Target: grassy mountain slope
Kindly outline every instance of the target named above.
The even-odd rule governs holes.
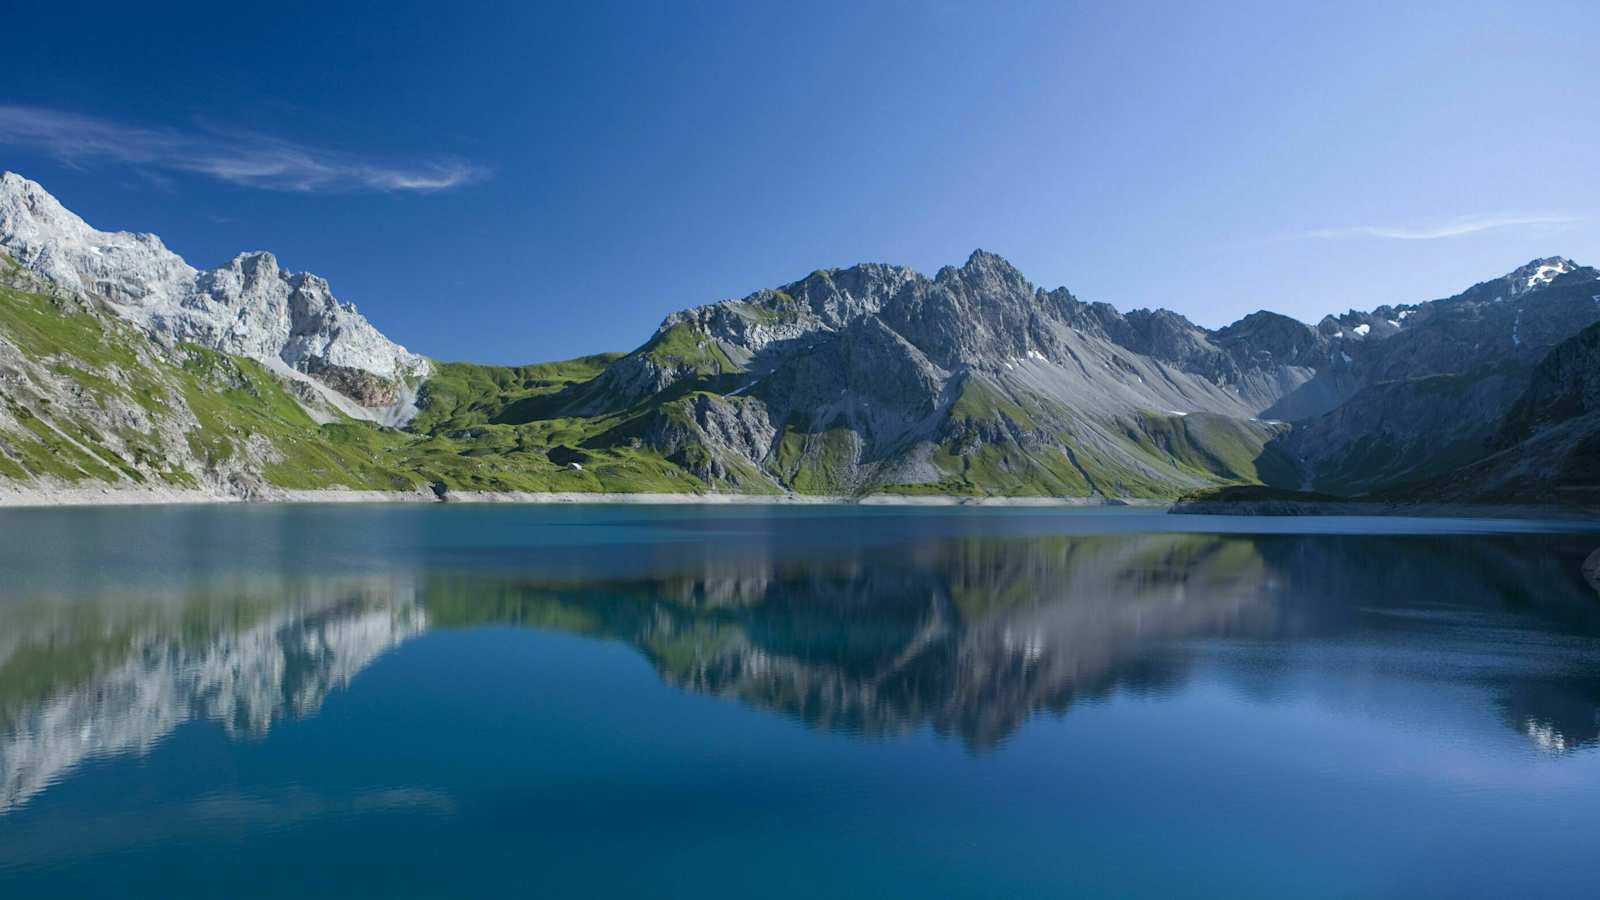
[[[186,343],[167,352],[109,311],[38,280],[5,259],[0,277],[0,477],[17,483],[195,488],[255,497],[293,489],[629,492],[868,493],[1046,496],[1170,496],[1197,485],[1257,482],[1271,475],[1270,428],[1223,416],[1149,413],[1092,421],[1020,384],[982,374],[966,377],[943,399],[929,399],[901,440],[881,440],[870,422],[887,373],[869,367],[844,386],[860,401],[826,421],[797,415],[773,428],[766,403],[775,402],[715,340],[689,322],[666,328],[632,355],[674,374],[663,388],[619,404],[602,377],[624,356],[606,353],[557,363],[512,367],[440,363],[419,390],[419,415],[403,430],[383,427],[330,410],[259,363]]]
[[[1167,498],[1215,488],[1263,486],[1350,495],[1441,483],[1483,459],[1485,442],[1529,378],[1533,318],[1513,311],[1513,356],[1472,369],[1373,381],[1331,412],[1289,424],[1264,418],[1282,392],[1303,390],[1329,345],[1384,360],[1432,345],[1431,327],[1465,329],[1472,340],[1505,317],[1499,297],[1481,289],[1380,322],[1387,335],[1369,347],[1260,315],[1245,335],[1204,332],[1172,316],[1117,313],[1032,286],[1003,259],[982,252],[931,279],[906,269],[875,265],[819,272],[779,289],[673,314],[637,351],[525,366],[432,363],[416,394],[417,414],[399,430],[354,417],[266,364],[188,343],[159,345],[100,300],[77,295],[0,255],[0,483],[169,487],[261,498],[285,490],[556,492],[693,492]],[[1580,342],[1545,367],[1542,399],[1522,404],[1541,425],[1578,404],[1593,348]],[[1559,322],[1584,322],[1592,270],[1576,269],[1524,295]],[[1561,424],[1563,440],[1518,432],[1527,447],[1565,447],[1561,472],[1578,471],[1590,450],[1581,425]],[[1502,494],[1542,490],[1548,479],[1520,465]],[[1318,327],[1378,335],[1371,315]],[[1435,369],[1460,357],[1459,348],[1422,360]]]
[[[377,429],[336,422],[319,426],[276,378],[257,363],[182,344],[172,355],[161,353],[140,331],[75,299],[0,285],[0,374],[6,389],[0,393],[0,475],[21,481],[47,480],[58,483],[129,483],[148,486],[206,487],[251,493],[270,483],[285,487],[344,486],[388,490],[409,487],[404,475],[381,459],[391,440]]]
[[[498,421],[508,412],[597,371],[607,356],[548,365],[511,368],[447,364],[425,385],[425,410],[410,430],[402,431],[340,416],[319,424],[287,383],[258,363],[188,344],[165,353],[134,328],[90,303],[51,291],[6,265],[9,284],[0,286],[0,476],[21,483],[81,486],[112,485],[208,489],[256,497],[280,489],[418,490],[437,483],[453,489],[547,491],[696,491],[708,486],[651,451],[625,445],[592,452],[573,449],[613,423],[604,420],[542,419],[513,425]]]

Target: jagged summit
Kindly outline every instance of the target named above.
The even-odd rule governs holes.
[[[1532,260],[1500,276],[1483,281],[1448,299],[1452,301],[1499,302],[1560,287],[1571,279],[1590,280],[1599,275],[1594,269],[1562,256],[1551,256]]]
[[[339,303],[322,277],[283,270],[275,256],[262,250],[244,253],[209,271],[195,269],[151,234],[98,231],[69,210],[40,185],[10,171],[0,177],[0,247],[21,265],[69,292],[100,300],[166,346],[186,341],[259,361],[280,374],[311,384],[333,405],[349,414],[391,422],[403,421],[411,413],[411,382],[430,371],[428,361],[386,338],[349,304]]]
[[[1555,256],[1534,260],[1504,276],[1504,280],[1511,282],[1514,288],[1521,291],[1532,290],[1549,285],[1558,277],[1581,268],[1578,264],[1565,257]]]
[[[979,248],[973,251],[961,267],[945,266],[936,274],[936,278],[959,276],[969,278],[986,276],[1009,282],[1027,283],[1021,272],[1011,263],[999,254]]]
[[[9,171],[0,177],[0,246],[22,265],[70,291],[96,296],[122,307],[143,305],[152,299],[180,294],[195,278],[195,270],[165,247],[156,235],[130,232],[102,232],[94,229],[37,183]]]

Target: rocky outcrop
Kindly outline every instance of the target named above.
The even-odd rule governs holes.
[[[708,483],[722,483],[744,492],[767,493],[780,489],[777,481],[750,464],[748,460],[764,458],[771,450],[777,435],[768,413],[760,401],[748,398],[728,398],[705,394],[698,394],[667,406],[651,417],[644,429],[644,440],[662,452],[665,457]]]
[[[385,408],[394,406],[400,400],[403,383],[397,380],[384,378],[364,369],[333,364],[320,357],[312,357],[306,364],[305,372],[341,394],[354,400],[364,408]]]

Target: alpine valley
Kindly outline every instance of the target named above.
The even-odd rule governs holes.
[[[672,314],[638,350],[515,367],[430,360],[391,342],[316,275],[286,271],[269,252],[244,253],[213,269],[196,270],[152,235],[96,231],[35,183],[9,172],[0,178],[0,492],[13,498],[193,496],[275,499],[337,489],[443,499],[562,493],[1080,498],[1086,502],[1200,496],[1591,505],[1600,498],[1600,272],[1558,256],[1539,260],[1444,299],[1331,316],[1312,326],[1265,310],[1213,331],[1164,309],[1126,311],[1035,286],[1001,257],[982,251],[931,276],[884,263],[816,271],[790,284]]]

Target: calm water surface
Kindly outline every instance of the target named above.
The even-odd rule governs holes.
[[[444,506],[175,508],[0,512],[0,897],[443,896],[699,897],[1185,895],[1591,895],[1600,879],[1600,596],[1580,573],[1600,534],[1574,525],[1470,521],[1224,519],[1113,511]]]

